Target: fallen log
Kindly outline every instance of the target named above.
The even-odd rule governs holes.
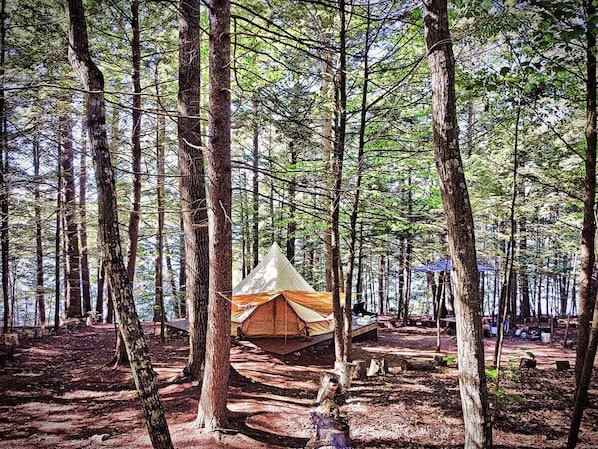
[[[401,371],[435,371],[437,366],[435,360],[420,360],[414,359],[408,360],[403,358],[400,362]]]

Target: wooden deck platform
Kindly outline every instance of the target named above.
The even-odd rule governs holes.
[[[283,337],[269,338],[265,337],[248,339],[246,340],[265,351],[279,355],[287,355],[292,353],[333,339],[333,333],[330,332],[325,334],[314,336],[309,339],[302,337]],[[353,324],[353,341],[377,340],[377,336],[378,322],[372,322],[364,325],[359,325]],[[189,332],[189,324],[188,320],[179,320],[166,323],[167,328],[177,331]]]

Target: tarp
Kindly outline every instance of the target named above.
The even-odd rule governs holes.
[[[241,295],[234,295],[232,299],[231,334],[243,337],[274,337],[303,336],[307,337],[331,332],[334,328],[333,323],[332,293],[326,292],[281,290],[281,291],[256,293]]]
[[[417,272],[429,272],[452,271],[452,263],[450,259],[441,259],[437,261],[422,267],[415,268],[414,271]],[[478,269],[480,272],[495,271],[495,269],[491,267],[480,264],[478,264]]]
[[[316,291],[297,271],[282,252],[278,244],[274,243],[268,252],[258,264],[238,285],[233,288],[233,295],[255,293],[271,292],[283,290],[310,291]]]

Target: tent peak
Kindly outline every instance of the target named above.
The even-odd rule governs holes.
[[[301,276],[282,252],[278,244],[274,242],[269,250],[258,264],[233,290],[233,295],[266,292],[281,290],[310,291],[315,291],[313,287]]]

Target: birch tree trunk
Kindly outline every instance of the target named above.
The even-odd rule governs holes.
[[[489,415],[482,334],[481,305],[479,290],[479,274],[477,266],[473,219],[459,148],[454,76],[454,59],[448,24],[447,0],[424,0],[424,29],[431,75],[433,126],[435,159],[440,182],[440,189],[447,221],[450,252],[455,275],[455,304],[459,369],[459,381],[465,430],[465,448],[490,448],[492,444],[492,429]]]
[[[86,92],[86,114],[92,152],[94,161],[98,191],[99,224],[98,231],[110,287],[118,315],[120,331],[124,338],[132,370],[152,444],[155,449],[172,449],[173,447],[161,402],[159,397],[155,376],[149,356],[149,352],[135,308],[131,286],[123,260],[118,223],[118,210],[116,196],[114,173],[106,134],[104,88],[103,74],[91,59],[88,43],[87,26],[81,0],[65,0],[69,38],[68,57]]]

